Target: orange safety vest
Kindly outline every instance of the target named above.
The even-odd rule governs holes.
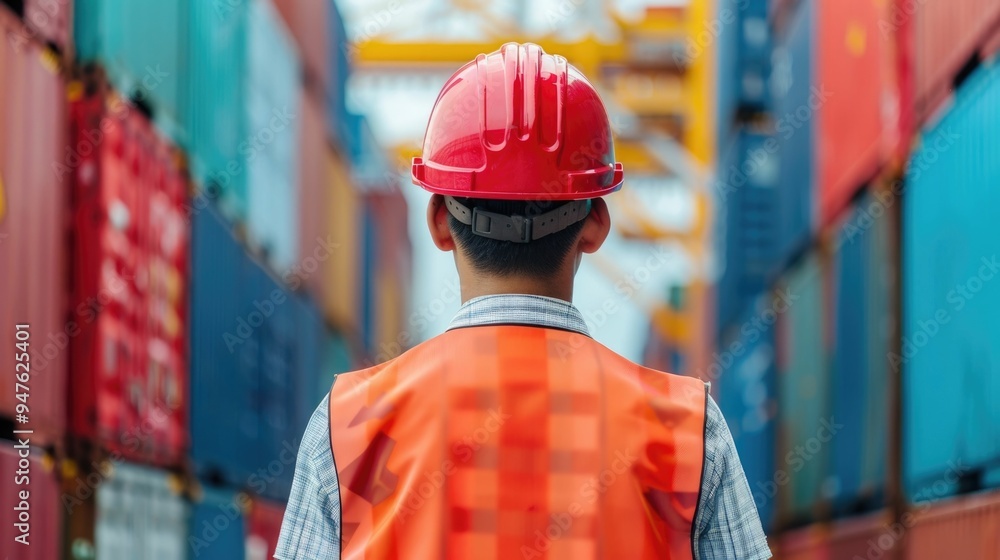
[[[345,559],[419,558],[492,559],[566,558],[693,559],[693,529],[703,470],[706,389],[702,381],[647,369],[628,361],[588,337],[576,333],[538,327],[505,325],[469,327],[449,331],[390,361],[370,369],[340,375],[330,393],[331,445],[339,479],[342,520],[341,557]]]

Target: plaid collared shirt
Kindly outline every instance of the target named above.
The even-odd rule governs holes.
[[[729,429],[716,403],[709,396],[707,407],[702,491],[695,521],[696,560],[730,559],[757,560],[771,557],[754,502]],[[287,506],[275,557],[280,560],[313,560],[336,559],[340,557],[340,511],[339,488],[330,443],[327,395],[313,414],[300,445],[293,485]],[[588,328],[580,312],[570,303],[556,299],[537,296],[512,294],[481,297],[465,302],[448,329],[495,324],[528,324],[573,331],[589,336]]]

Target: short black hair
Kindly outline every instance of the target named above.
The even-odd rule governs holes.
[[[527,243],[496,240],[474,234],[470,225],[463,224],[449,213],[449,227],[458,246],[469,258],[474,268],[482,272],[500,277],[523,276],[539,279],[551,276],[564,262],[582,230],[585,220],[578,221],[566,228]],[[521,201],[457,198],[464,206],[511,216],[518,215],[528,217],[536,216],[565,205],[566,201]]]

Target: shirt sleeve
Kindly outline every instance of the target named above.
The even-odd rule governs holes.
[[[745,560],[761,560],[770,558],[771,554],[762,528],[757,510],[731,434],[719,407],[712,398],[708,395],[706,410],[705,445],[705,458],[703,470],[703,485],[696,521],[696,560],[740,559]]]
[[[328,417],[329,395],[326,396],[313,414],[304,434],[298,454],[292,487],[283,520],[275,555],[276,560],[311,560],[331,558],[339,558],[341,509],[339,495],[339,487],[329,442],[329,424]]]

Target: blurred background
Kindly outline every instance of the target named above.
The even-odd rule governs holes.
[[[439,88],[458,66],[511,40],[536,42],[580,67],[604,93],[627,176],[624,190],[608,198],[616,224],[611,238],[579,271],[575,301],[598,340],[649,366],[710,381],[735,439],[762,520],[777,558],[855,559],[1000,558],[1000,279],[1000,224],[1000,4],[993,0],[376,0],[2,0],[0,14],[0,363],[9,376],[0,382],[1,548],[12,559],[269,558],[274,549],[304,425],[337,373],[381,363],[443,330],[461,303],[451,256],[435,251],[423,226],[427,194],[409,183],[409,167]],[[30,547],[13,542],[23,532],[30,517]],[[30,488],[30,512],[15,509]]]

